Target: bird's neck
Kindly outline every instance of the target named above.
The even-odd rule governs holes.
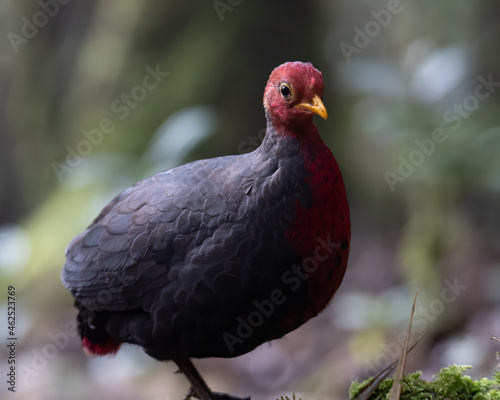
[[[304,179],[312,194],[314,207],[297,208],[301,212],[296,216],[297,226],[291,230],[291,236],[295,236],[296,231],[302,233],[296,237],[304,236],[304,227],[316,225],[310,223],[317,220],[318,224],[326,219],[331,220],[332,226],[343,227],[337,231],[344,233],[350,231],[350,223],[348,219],[342,221],[342,216],[349,214],[347,199],[341,173],[337,163],[332,153],[321,138],[312,120],[300,121],[286,125],[277,123],[268,117],[268,127],[262,146],[264,152],[270,152],[279,158],[283,157],[298,155],[302,163],[303,168],[306,173]],[[296,244],[297,248],[312,246],[317,234],[316,230],[308,235],[311,242],[304,245],[300,243]],[[323,199],[335,199],[334,208]],[[327,229],[324,234],[328,236],[331,232]]]
[[[300,152],[306,163],[312,158],[316,158],[318,151],[326,150],[327,156],[331,156],[331,152],[327,148],[320,136],[316,127],[312,121],[312,117],[304,119],[291,121],[287,123],[283,123],[273,120],[266,112],[267,122],[266,134],[262,143],[261,149],[265,152],[270,152],[284,156],[289,152]]]

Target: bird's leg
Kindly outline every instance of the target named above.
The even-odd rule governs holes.
[[[189,358],[176,358],[172,361],[176,363],[182,373],[187,377],[191,384],[190,389],[186,397],[186,400],[192,396],[200,400],[250,400],[250,396],[243,399],[223,393],[212,392]]]
[[[204,380],[196,369],[192,362],[187,358],[177,358],[173,360],[178,366],[181,372],[187,377],[191,384],[191,387],[188,393],[187,398],[193,396],[201,400],[216,400],[213,394]]]

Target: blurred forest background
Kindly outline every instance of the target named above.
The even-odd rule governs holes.
[[[213,389],[268,400],[295,391],[305,399],[346,399],[349,382],[375,373],[400,354],[401,333],[406,331],[414,293],[419,288],[413,335],[428,332],[410,356],[407,371],[421,369],[427,379],[448,363],[472,364],[471,376],[492,376],[500,344],[489,337],[500,334],[500,65],[500,5],[498,1],[325,0],[276,2],[231,0],[177,2],[137,0],[3,0],[0,5],[0,277],[1,327],[7,319],[7,285],[15,285],[17,306],[17,383],[15,395],[5,390],[7,328],[1,330],[2,399],[38,399],[160,400],[181,398],[189,385],[172,364],[154,362],[139,349],[125,345],[114,359],[86,359],[72,324],[76,314],[72,298],[59,281],[66,246],[118,192],[146,176],[188,161],[250,151],[257,147],[266,125],[261,101],[266,80],[273,68],[285,61],[310,61],[323,72],[329,121],[314,119],[324,139],[334,153],[342,169],[351,207],[353,232],[350,262],[342,287],[325,312],[285,338],[234,360],[209,359],[194,361]]]

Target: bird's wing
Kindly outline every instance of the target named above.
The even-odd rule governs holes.
[[[214,292],[237,293],[243,274],[251,274],[252,270],[233,265],[235,259],[246,259],[249,263],[257,242],[276,240],[260,232],[251,232],[247,224],[250,216],[241,214],[259,206],[252,203],[252,179],[256,172],[246,167],[241,157],[230,156],[198,161],[155,175],[136,184],[119,195],[107,205],[87,230],[76,237],[66,251],[67,260],[62,273],[63,283],[80,303],[92,310],[107,310],[114,311],[147,308],[152,301],[173,286],[171,295],[184,295],[196,287],[211,286],[205,290],[196,290],[197,295]],[[216,187],[224,182],[232,182],[232,188]],[[266,218],[265,210],[259,210],[261,217]],[[179,290],[179,286],[184,286],[186,290]]]

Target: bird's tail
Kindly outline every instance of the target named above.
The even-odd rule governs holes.
[[[83,350],[86,355],[93,357],[97,356],[114,355],[119,349],[122,342],[110,336],[105,329],[105,315],[101,312],[91,311],[76,300],[75,305],[79,310],[79,313],[77,317],[79,333],[81,334]]]

